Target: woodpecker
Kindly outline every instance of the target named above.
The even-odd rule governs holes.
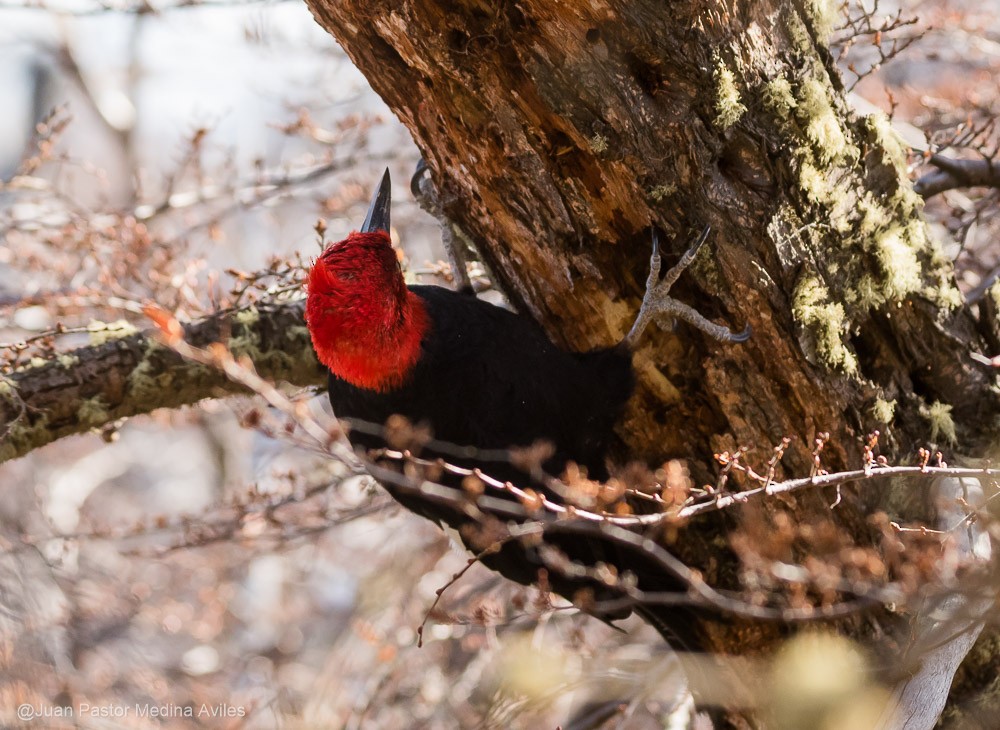
[[[542,466],[546,474],[560,476],[571,461],[596,481],[608,478],[606,461],[614,429],[635,386],[632,352],[649,322],[667,316],[681,318],[723,342],[743,342],[749,337],[749,329],[736,335],[668,295],[670,288],[707,240],[707,227],[678,263],[662,277],[659,235],[654,227],[650,271],[643,303],[631,331],[618,345],[573,353],[554,345],[533,320],[470,295],[436,286],[406,285],[390,236],[390,177],[387,169],[375,192],[361,228],[325,249],[309,271],[306,319],[317,357],[329,370],[329,399],[337,417],[347,422],[352,443],[367,450],[385,446],[385,436],[378,427],[395,415],[426,426],[436,441],[464,447],[444,455],[453,463],[481,468],[485,474],[516,484],[530,483],[535,477],[508,457],[510,449],[544,442],[552,446]],[[484,562],[521,583],[533,582],[538,568],[515,549]],[[442,509],[389,489],[402,505],[431,519],[459,528],[469,519],[459,511]],[[602,557],[574,551],[582,559]]]

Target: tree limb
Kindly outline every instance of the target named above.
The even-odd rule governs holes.
[[[1000,166],[990,159],[974,160],[956,160],[937,154],[930,157],[930,163],[937,169],[921,177],[914,185],[915,192],[926,199],[943,192],[957,188],[982,186],[991,187],[1000,187]]]
[[[94,333],[91,344],[35,365],[28,365],[0,378],[0,416],[3,436],[0,442],[0,463],[66,436],[104,427],[118,420],[164,407],[174,408],[210,397],[247,391],[215,368],[189,361],[158,343],[151,333],[134,333],[119,337],[109,332]],[[315,358],[304,322],[301,301],[219,313],[184,326],[184,340],[200,347],[216,341],[226,343],[235,355],[249,357],[261,375],[273,381],[285,381],[300,386],[322,385],[326,375]]]

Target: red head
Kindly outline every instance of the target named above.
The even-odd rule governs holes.
[[[315,263],[309,275],[306,319],[315,350],[321,362],[340,378],[358,387],[384,392],[401,385],[419,358],[421,342],[429,324],[423,301],[406,287],[396,254],[384,229],[370,232],[354,232],[341,242],[329,246]]]

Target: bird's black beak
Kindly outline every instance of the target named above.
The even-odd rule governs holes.
[[[373,196],[365,219],[360,229],[363,234],[381,230],[389,234],[390,220],[391,194],[391,184],[389,171],[387,167]]]

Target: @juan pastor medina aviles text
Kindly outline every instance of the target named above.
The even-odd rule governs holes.
[[[75,706],[53,705],[38,705],[26,703],[18,706],[17,711],[18,719],[25,722],[53,718],[121,718],[128,717],[151,718],[190,718],[211,719],[240,718],[247,716],[247,710],[243,706],[224,704],[170,705],[142,704],[101,704],[81,703]]]

